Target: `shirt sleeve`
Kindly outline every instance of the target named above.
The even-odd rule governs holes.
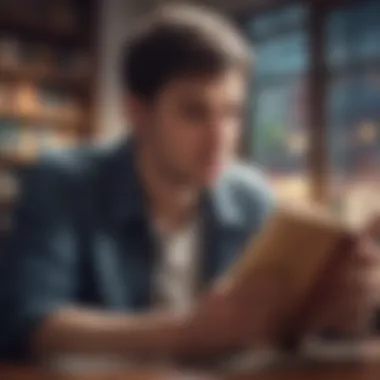
[[[11,239],[10,248],[1,256],[0,269],[0,354],[2,359],[25,359],[29,357],[30,336],[38,327],[45,317],[72,301],[75,295],[77,284],[77,272],[78,268],[74,232],[70,224],[69,209],[65,203],[63,193],[64,188],[59,170],[50,163],[40,163],[24,174],[21,196],[15,212],[13,235]]]

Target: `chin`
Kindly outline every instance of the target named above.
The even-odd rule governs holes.
[[[220,176],[222,172],[222,166],[216,166],[210,168],[205,171],[204,170],[202,174],[200,177],[200,183],[203,187],[207,187],[211,186],[217,181]]]

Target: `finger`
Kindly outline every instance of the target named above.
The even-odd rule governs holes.
[[[367,284],[367,293],[373,306],[377,308],[379,308],[380,304],[380,272],[379,268],[368,269],[366,276]]]
[[[376,216],[378,217],[373,218],[368,222],[359,235],[359,238],[355,247],[354,252],[356,257],[360,262],[365,263],[372,265],[380,262],[380,223],[380,216]]]
[[[378,215],[370,220],[366,225],[361,233],[362,237],[377,240],[380,238],[380,215]]]
[[[345,252],[340,254],[338,258],[334,261],[333,265],[330,265],[330,270],[327,275],[333,280],[339,277],[342,272],[343,274],[348,271],[352,271],[354,269],[363,269],[371,267],[380,267],[380,246],[372,239],[361,237],[351,248],[351,249]]]
[[[328,325],[339,318],[344,319],[343,310],[349,309],[351,304],[359,304],[371,294],[372,285],[369,282],[368,271],[354,269],[348,270],[340,275],[335,281],[330,281],[330,288],[324,288],[320,292],[315,294],[311,301],[310,299],[308,315],[306,326],[307,330],[314,332]]]
[[[319,286],[323,286],[323,284],[330,287],[340,279],[346,272],[351,270],[351,268],[357,265],[358,256],[357,252],[359,251],[358,244],[359,238],[353,242],[349,242],[338,247],[336,253],[323,272],[323,274],[320,279],[320,283]]]
[[[359,276],[359,272],[366,268],[365,266],[359,265],[353,256],[344,260],[336,260],[327,268],[319,279],[318,283],[315,288],[312,295],[313,303],[329,297],[342,294],[342,287],[346,288],[348,284],[356,282]]]
[[[372,239],[366,239],[362,238],[358,244],[355,251],[356,261],[356,265],[369,266],[371,267],[376,266],[380,266],[380,248],[379,244]]]
[[[373,277],[370,273],[365,272],[354,281],[348,284],[345,293],[342,293],[340,299],[335,299],[330,307],[335,308],[336,314],[332,313],[331,327],[342,333],[351,335],[362,334],[370,330],[372,315],[374,314],[375,306],[377,305],[378,291],[374,287]]]

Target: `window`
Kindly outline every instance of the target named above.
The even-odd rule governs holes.
[[[376,0],[363,0],[352,5],[347,5],[343,8],[333,11],[327,15],[325,27],[327,58],[329,65],[334,68],[338,68],[343,66],[376,58],[380,59],[380,25],[379,21],[380,9],[380,3]]]
[[[307,82],[306,73],[308,66],[308,38],[306,26],[307,9],[302,6],[288,6],[277,11],[258,15],[246,23],[246,28],[253,45],[256,57],[254,82],[252,92],[252,128],[250,148],[251,155],[256,163],[263,168],[272,182],[280,198],[287,199],[295,199],[306,198],[308,190],[306,178],[306,158],[308,146],[307,129]]]
[[[327,132],[331,173],[330,189],[333,203],[341,209],[344,215],[354,223],[361,223],[372,212],[380,207],[380,199],[378,195],[380,191],[380,68],[378,64],[380,57],[380,24],[378,20],[380,13],[380,5],[378,1],[362,1],[362,2],[331,12],[326,19],[326,40],[328,69],[326,106],[327,120]]]
[[[380,2],[376,0],[356,0],[336,1],[305,2],[277,7],[272,5],[268,11],[254,14],[244,25],[256,54],[255,75],[252,91],[252,113],[250,121],[250,151],[252,159],[268,173],[281,199],[309,199],[309,185],[322,187],[313,192],[321,198],[329,200],[332,208],[354,222],[359,223],[380,206],[380,157],[380,22]],[[319,129],[311,131],[309,124],[311,106],[315,107],[312,125]],[[313,147],[312,165],[307,165],[307,156]],[[309,16],[313,16],[314,24],[308,23]],[[311,132],[316,136],[320,139],[310,139]],[[309,92],[313,97],[313,105],[308,96]],[[328,179],[322,183],[317,182],[323,178]]]

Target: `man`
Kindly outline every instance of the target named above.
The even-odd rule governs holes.
[[[281,284],[270,278],[258,278],[252,289],[214,289],[212,282],[229,267],[251,234],[259,232],[273,206],[271,191],[257,170],[231,163],[240,135],[247,80],[251,67],[248,48],[240,35],[223,18],[201,9],[172,6],[155,13],[142,22],[130,42],[124,62],[125,105],[132,128],[131,138],[109,149],[85,148],[42,159],[26,176],[20,203],[17,209],[12,248],[3,260],[0,282],[0,344],[3,357],[15,359],[71,354],[90,354],[151,357],[158,356],[181,358],[199,354],[217,354],[242,349],[255,342],[268,343],[273,339],[273,320],[283,300]],[[300,334],[321,333],[329,329],[339,332],[355,333],[364,332],[374,312],[376,293],[373,283],[379,267],[379,259],[369,237],[363,238],[358,249],[343,256],[334,273],[322,281],[317,298],[303,319]]]

